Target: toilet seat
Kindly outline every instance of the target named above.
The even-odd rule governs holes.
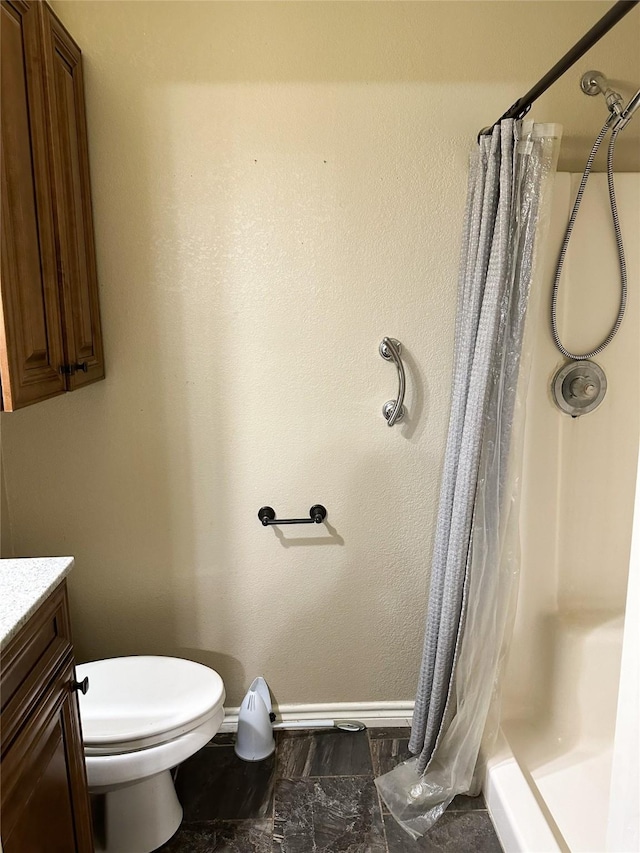
[[[177,766],[207,744],[219,730],[224,714],[221,707],[206,723],[180,736],[149,748],[126,752],[106,754],[85,754],[85,762],[89,789],[91,793],[103,793],[123,785],[134,784]]]
[[[225,698],[224,686],[221,678],[214,670],[194,662],[182,659],[158,656],[131,656],[96,661],[76,667],[77,679],[89,678],[89,689],[86,695],[79,695],[85,755],[103,756],[133,752],[169,742],[207,723],[210,719],[219,715]]]

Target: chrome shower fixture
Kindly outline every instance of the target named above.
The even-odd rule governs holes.
[[[622,95],[611,88],[608,79],[599,71],[593,70],[587,72],[582,76],[580,84],[582,91],[589,96],[595,96],[601,93],[605,98],[608,109],[617,116],[621,116],[623,112],[623,100]]]
[[[640,88],[630,100],[627,105],[623,110],[618,120],[615,125],[616,129],[622,129],[631,118],[640,105]]]
[[[607,388],[607,380],[604,372],[596,362],[586,360],[566,363],[555,375],[552,382],[552,395],[557,406],[565,413],[575,418],[593,411],[601,404],[605,396]]]
[[[626,106],[621,106],[623,102],[621,95],[610,88],[608,80],[598,71],[590,71],[581,76],[581,88],[588,95],[604,94],[611,114],[604,124],[593,145],[587,161],[565,233],[556,267],[551,304],[551,323],[553,339],[557,348],[566,358],[580,362],[585,362],[601,353],[612,341],[619,329],[625,314],[628,290],[626,260],[615,195],[613,162],[616,140],[619,133],[626,125],[640,105],[640,90],[630,99]],[[590,352],[579,354],[569,351],[561,341],[558,328],[557,313],[559,290],[563,267],[574,225],[597,152],[603,140],[611,130],[607,156],[607,180],[611,213],[619,264],[621,292],[618,314],[613,326],[604,340]],[[562,394],[556,393],[556,400],[562,409]]]
[[[612,89],[607,78],[599,71],[592,70],[583,74],[580,84],[582,91],[586,94],[592,96],[602,94],[611,113],[617,116],[618,120],[613,125],[615,129],[620,130],[626,125],[640,105],[640,88],[625,106],[623,106],[624,101],[621,94]]]

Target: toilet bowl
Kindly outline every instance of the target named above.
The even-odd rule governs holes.
[[[94,826],[96,853],[149,853],[164,844],[177,830],[182,819],[182,810],[175,791],[171,770],[206,744],[217,733],[224,718],[224,685],[218,673],[207,667],[188,660],[157,656],[136,656],[99,660],[76,667],[77,679],[89,678],[89,689],[85,695],[80,695],[80,710],[89,792],[93,795],[103,795],[100,826]]]

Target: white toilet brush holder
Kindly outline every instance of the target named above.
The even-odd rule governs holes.
[[[240,707],[238,718],[238,724],[235,751],[239,758],[246,761],[260,761],[271,755],[275,749],[275,742],[273,734],[271,714],[272,710],[271,698],[268,686],[263,677],[257,677],[252,683]]]

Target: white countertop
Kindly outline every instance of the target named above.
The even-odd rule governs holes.
[[[38,558],[12,559],[0,559],[0,647],[4,647],[69,572],[73,565],[74,557],[42,557]]]

